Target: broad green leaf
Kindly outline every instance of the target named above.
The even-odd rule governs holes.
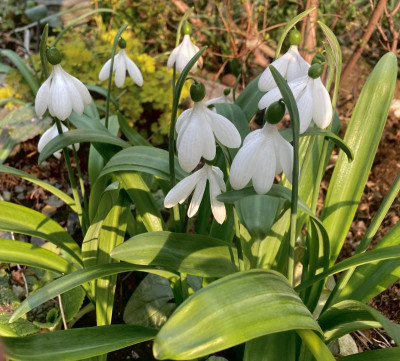
[[[38,332],[39,330],[37,326],[27,320],[22,318],[13,323],[9,323],[10,315],[4,314],[0,314],[0,337],[26,336]]]
[[[31,90],[33,95],[35,96],[39,88],[39,84],[37,79],[32,72],[27,66],[23,59],[17,54],[13,51],[8,49],[2,49],[4,50],[0,50],[0,54],[7,57],[17,68],[18,70],[24,78]]]
[[[124,148],[128,147],[129,144],[118,138],[114,136],[108,132],[94,129],[90,130],[84,129],[76,129],[66,132],[68,133],[61,134],[51,140],[44,148],[40,154],[38,162],[40,163],[42,162],[56,151],[64,148],[72,144],[87,142],[104,143],[118,146]]]
[[[123,318],[124,322],[128,324],[155,328],[159,329],[167,320],[167,319],[177,306],[173,301],[174,296],[169,283],[167,279],[153,274],[148,274],[141,282],[132,295],[125,307]]]
[[[85,290],[81,287],[76,287],[66,292],[61,295],[63,309],[65,316],[66,322],[70,322],[74,318],[81,308],[86,295]]]
[[[126,137],[131,144],[135,146],[152,146],[151,144],[133,128],[131,127],[125,117],[120,113],[118,113],[118,121],[122,132]]]
[[[120,181],[121,185],[126,191],[136,207],[136,212],[141,218],[148,232],[161,231],[166,227],[157,205],[147,185],[144,181],[141,175],[135,172],[127,172],[119,172],[115,174],[116,178]]]
[[[59,198],[75,212],[77,212],[75,207],[74,200],[65,193],[47,182],[41,180],[23,171],[4,165],[0,165],[0,173],[7,173],[21,178],[39,186],[46,190],[50,192]]]
[[[248,123],[258,111],[258,103],[259,101],[265,93],[260,91],[258,88],[258,83],[260,76],[258,76],[249,83],[241,93],[236,100],[235,105],[238,105],[242,110],[246,117]]]
[[[233,274],[216,281],[198,291],[183,303],[169,319],[157,335],[153,347],[153,352],[157,359],[164,359],[186,360],[196,358],[225,349],[264,335],[296,329],[308,329],[320,332],[319,326],[287,281],[281,274],[268,270],[251,270]]]
[[[231,121],[235,126],[239,132],[241,136],[242,142],[250,131],[247,119],[245,114],[239,106],[235,104],[226,103],[222,104],[213,104],[218,114],[222,115]]]
[[[394,347],[392,348],[378,349],[348,356],[338,359],[341,361],[398,361],[400,358],[400,347]]]
[[[357,300],[363,302],[367,302],[396,282],[400,277],[400,267],[399,260],[395,258],[361,266],[356,269],[346,285],[338,296],[337,301],[348,299]],[[400,246],[400,222],[394,227],[393,227],[375,247],[374,250],[383,250],[388,247],[396,246]]]
[[[177,276],[173,273],[168,271],[156,269],[148,267],[140,266],[124,263],[112,263],[108,264],[90,267],[76,271],[65,276],[59,278],[41,288],[26,298],[16,310],[12,316],[10,322],[13,322],[34,308],[51,299],[59,295],[83,284],[99,278],[104,277],[123,272],[138,271],[153,273],[169,278]]]
[[[100,177],[112,173],[122,171],[130,171],[141,172],[153,175],[169,181],[169,155],[167,151],[158,148],[146,146],[133,146],[135,147],[130,147],[119,152],[113,157],[110,160],[105,166],[100,174]],[[181,180],[187,176],[188,174],[181,169],[175,156],[175,170],[177,179]]]
[[[40,213],[23,206],[4,201],[0,201],[0,229],[6,231],[29,235],[42,238],[54,244],[65,252],[65,257],[67,257],[80,265],[82,264],[80,248],[67,232],[57,223],[51,219]]]
[[[229,244],[223,241],[200,235],[165,232],[151,232],[138,235],[130,239],[114,249],[111,253],[112,258],[139,265],[152,266],[159,266],[176,271],[199,276],[208,277],[221,277],[237,271],[237,267],[233,262],[233,252]]]
[[[61,274],[69,273],[77,269],[72,264],[60,256],[44,248],[32,244],[19,241],[4,239],[0,239],[0,262],[21,264],[28,266],[36,267]]]
[[[127,225],[127,216],[130,211],[130,204],[128,196],[124,192],[120,192],[118,198],[102,223],[101,230],[99,236],[97,255],[97,265],[108,264],[116,261],[111,258],[110,254],[113,249],[124,241]],[[105,278],[97,279],[96,284],[96,317],[98,326],[111,324],[114,301],[114,296],[117,278],[116,274]]]
[[[110,326],[94,327],[82,328],[43,333],[35,335],[22,337],[4,337],[2,341],[4,345],[7,356],[15,360],[44,361],[68,361],[85,359],[130,346],[135,344],[153,339],[157,331],[152,329],[137,326],[125,325],[112,325]]]
[[[298,286],[296,288],[297,292],[303,290],[311,286],[312,284],[329,276],[348,269],[352,267],[359,266],[365,264],[372,263],[378,261],[391,259],[400,257],[400,245],[378,249],[372,250],[361,254],[355,255],[343,261],[338,263],[329,269],[325,272],[319,274],[303,282]]]
[[[356,301],[350,300],[346,300],[333,305],[325,312],[321,316],[318,321],[322,329],[323,329],[326,341],[328,343],[344,335],[361,329],[365,329],[375,327],[383,327],[389,336],[398,344],[400,344],[400,325],[394,323],[390,321],[376,310],[366,304]]]
[[[107,89],[104,88],[100,86],[91,84],[86,84],[86,88],[87,87],[89,91],[94,92],[101,95],[105,98],[107,97]],[[110,100],[117,109],[118,107],[118,103],[114,96],[111,93],[110,96]]]
[[[359,203],[376,151],[384,126],[393,94],[397,75],[397,63],[396,56],[392,53],[388,53],[380,59],[372,72],[362,90],[345,135],[344,141],[354,153],[354,159],[352,163],[348,163],[344,152],[340,152],[330,183],[321,216],[329,235],[331,247],[330,263],[334,263],[341,249]]]

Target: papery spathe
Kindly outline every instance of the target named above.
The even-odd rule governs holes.
[[[59,135],[59,133],[56,124],[53,124],[50,128],[45,131],[40,138],[38,144],[38,152],[41,153],[44,148],[51,140]],[[60,159],[61,155],[61,150],[54,152],[53,155],[58,159]],[[63,133],[64,133],[68,132],[68,128],[61,123],[61,125]],[[80,144],[78,143],[74,144],[75,150],[79,150],[79,148]],[[70,149],[72,149],[72,146],[69,146]]]
[[[188,63],[199,50],[199,48],[191,42],[190,35],[185,34],[183,40],[180,45],[177,46],[171,53],[168,59],[167,63],[167,67],[170,68],[175,64],[177,72],[182,72],[185,67]],[[191,72],[196,71],[199,60],[192,66]]]
[[[164,201],[164,206],[169,209],[177,204],[182,204],[194,190],[193,196],[190,203],[188,211],[188,217],[193,217],[197,212],[200,206],[206,186],[207,180],[209,181],[210,199],[212,212],[216,221],[220,224],[224,222],[226,215],[226,211],[224,203],[218,201],[216,198],[221,193],[226,191],[226,186],[223,179],[223,172],[217,167],[206,164],[202,168],[184,179],[174,186],[168,193]]]
[[[37,93],[35,101],[35,110],[38,116],[43,116],[47,108],[51,115],[63,120],[69,117],[72,111],[73,110],[81,115],[84,110],[84,104],[89,104],[92,100],[89,91],[81,81],[64,71],[59,63],[58,65],[54,65],[51,73],[48,79],[42,84]]]
[[[288,51],[281,57],[271,63],[280,74],[289,82],[300,77],[307,75],[310,65],[304,60],[300,54],[296,45],[291,45]],[[277,86],[269,67],[262,73],[258,83],[259,90],[265,92],[269,91]]]
[[[280,135],[278,130],[275,125],[266,124],[263,128],[252,132],[245,138],[243,145],[237,154],[233,161],[230,172],[230,181],[232,188],[238,190],[244,188],[252,178],[253,187],[258,194],[264,194],[268,192],[272,186],[275,175],[283,171],[290,182],[292,181],[293,158],[293,146]]]
[[[122,87],[125,81],[126,75],[127,70],[129,75],[135,83],[139,86],[143,86],[143,78],[141,73],[139,69],[136,65],[127,55],[125,49],[121,49],[118,53],[114,58],[113,68],[113,72],[115,72],[115,83],[118,88]],[[111,59],[109,59],[104,65],[100,71],[99,76],[99,80],[103,81],[109,78],[111,63]]]
[[[212,111],[201,101],[194,103],[194,107],[184,111],[179,117],[176,124],[176,130],[178,134],[177,142],[178,158],[180,165],[185,171],[190,172],[197,166],[202,157],[208,160],[213,160],[216,154],[216,147],[215,138],[223,145],[229,148],[238,148],[241,143],[241,138],[239,133],[235,126],[225,117]]]
[[[307,75],[288,83],[289,88],[290,87],[296,101],[299,113],[300,123],[300,134],[304,133],[308,128],[312,119],[318,127],[325,129],[330,123],[332,119],[332,106],[329,94],[319,77],[314,79]],[[264,109],[269,107],[273,103],[282,98],[279,88],[274,88],[262,97],[258,105],[259,109]]]

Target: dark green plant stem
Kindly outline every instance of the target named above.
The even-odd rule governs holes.
[[[236,245],[237,250],[239,271],[244,271],[245,269],[243,253],[241,242],[240,231],[240,224],[238,216],[235,208],[233,208],[234,220],[235,229]]]
[[[127,25],[123,25],[118,31],[114,39],[112,50],[111,59],[111,63],[109,75],[108,80],[107,93],[106,100],[105,121],[105,126],[108,130],[109,116],[110,98],[111,94],[112,76],[114,65],[115,56],[116,50],[117,45],[121,35],[123,32],[129,26]]]
[[[77,321],[85,315],[90,312],[95,310],[95,305],[94,307],[93,303],[88,303],[87,305],[81,308],[81,309],[75,316],[68,324],[68,329],[71,329]]]
[[[83,222],[83,218],[82,220],[83,215],[82,208],[80,200],[74,173],[72,167],[70,158],[68,152],[67,148],[63,148],[63,153],[65,160],[66,164],[72,192],[80,223],[80,224],[82,228]],[[54,117],[56,123],[57,129],[59,134],[63,134],[62,128],[61,126],[61,122],[58,118]],[[83,232],[83,227],[82,230]]]
[[[396,178],[385,196],[379,208],[365,234],[356,250],[354,254],[355,255],[365,252],[373,239],[385,217],[388,211],[400,190],[400,173],[398,173]],[[331,293],[324,307],[324,310],[328,308],[333,304],[334,304],[337,298],[346,285],[356,269],[356,266],[346,271],[340,278],[335,287]]]

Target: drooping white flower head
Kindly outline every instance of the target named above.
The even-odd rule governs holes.
[[[184,179],[174,186],[168,193],[164,201],[164,206],[169,209],[177,204],[182,204],[194,190],[188,211],[188,218],[193,217],[197,212],[201,203],[205,189],[207,181],[209,181],[210,199],[212,212],[216,221],[220,224],[224,222],[226,215],[226,211],[224,203],[218,201],[216,198],[221,193],[226,191],[226,186],[223,179],[223,172],[217,167],[206,164],[202,168]]]
[[[38,152],[40,153],[49,142],[54,138],[59,135],[59,133],[56,124],[53,124],[50,128],[45,131],[40,138],[38,144]],[[61,155],[61,150],[54,152],[53,155],[58,159],[60,159]],[[68,132],[68,128],[61,123],[61,125],[63,133],[64,133]],[[74,145],[76,152],[79,148],[80,144],[78,143]],[[70,149],[72,149],[72,146],[69,146]]]
[[[182,41],[171,53],[168,59],[167,63],[167,67],[170,68],[175,64],[177,72],[182,72],[185,67],[192,58],[200,49],[195,45],[192,42],[189,34],[185,34]],[[197,61],[192,68],[190,72],[196,72],[199,61]]]
[[[252,183],[255,190],[258,194],[264,194],[269,191],[273,183],[275,175],[283,171],[290,182],[292,181],[293,158],[293,146],[281,136],[276,126],[266,123],[263,128],[252,132],[245,138],[243,145],[234,159],[230,171],[230,181],[232,188],[238,190],[244,188],[252,178]]]
[[[84,110],[84,104],[89,104],[92,100],[89,91],[81,81],[66,72],[62,69],[61,65],[53,65],[52,71],[48,79],[42,84],[37,93],[35,101],[35,110],[38,116],[43,116],[47,108],[51,115],[63,120],[69,117],[72,111],[73,110],[81,115]]]
[[[329,125],[332,119],[332,107],[329,94],[319,77],[315,78],[315,79],[307,75],[289,82],[288,85],[290,87],[296,101],[299,112],[300,122],[300,134],[304,133],[309,128],[312,118],[317,126],[323,129]],[[259,102],[258,106],[260,110],[267,108],[273,103],[282,98],[279,88],[274,88],[262,97]]]
[[[176,130],[178,134],[176,146],[178,153],[178,159],[181,166],[185,171],[190,172],[197,166],[202,157],[208,160],[213,160],[216,154],[216,147],[215,138],[223,145],[229,148],[238,148],[241,143],[241,138],[239,133],[233,123],[223,116],[209,109],[205,103],[199,101],[194,103],[194,107],[184,111],[177,120],[176,125]]]
[[[306,75],[310,67],[310,65],[303,59],[298,50],[298,45],[291,45],[288,51],[281,57],[271,63],[276,69],[288,82]],[[269,91],[277,86],[269,67],[262,73],[262,74],[259,80],[258,85],[259,90],[265,92]]]
[[[129,75],[133,79],[134,83],[141,87],[143,84],[143,78],[141,73],[139,69],[133,61],[128,57],[124,48],[122,48],[114,58],[113,68],[113,72],[115,72],[115,84],[118,88],[122,87],[125,81],[127,70]],[[111,59],[109,59],[104,65],[100,71],[99,76],[99,80],[103,81],[109,78],[110,69],[111,65]]]

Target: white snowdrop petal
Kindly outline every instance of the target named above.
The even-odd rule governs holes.
[[[313,101],[312,86],[309,84],[306,88],[303,94],[301,95],[297,101],[298,111],[299,109],[300,130],[300,134],[304,133],[308,128],[311,122],[313,111]]]
[[[41,153],[45,146],[58,134],[56,126],[56,124],[55,124],[52,126],[44,132],[40,138],[37,146],[38,148],[38,152]]]
[[[200,170],[183,179],[183,180],[178,183],[169,191],[164,200],[164,205],[166,208],[170,208],[174,206],[179,203],[183,203],[187,197],[191,194],[201,176],[201,170]]]
[[[52,76],[51,74],[46,81],[42,84],[37,93],[35,100],[35,111],[38,116],[42,116],[45,112],[48,106],[50,94],[50,88]]]
[[[232,103],[228,97],[224,95],[219,97],[210,99],[206,102],[204,103],[208,106],[214,104]]]
[[[119,88],[123,86],[125,80],[126,74],[126,65],[124,59],[121,57],[120,57],[117,62],[116,66],[115,77],[115,85]]]
[[[268,108],[271,104],[281,99],[282,97],[280,90],[276,87],[277,88],[272,89],[261,98],[258,104],[258,107],[260,110]]]
[[[57,160],[58,158],[58,161],[61,157],[61,151],[59,150],[60,151],[55,151],[57,152],[53,153],[53,156],[55,156]]]
[[[245,138],[243,142],[243,146],[247,145],[247,143],[255,141],[257,138],[263,136],[263,133],[261,129],[257,129],[249,133]]]
[[[316,125],[321,128],[324,129],[329,125],[332,119],[332,106],[329,94],[322,82],[320,78],[314,80],[313,95],[313,111],[312,116]]]
[[[238,148],[241,144],[241,137],[237,129],[233,123],[229,120],[223,116],[214,112],[213,112],[206,108],[206,113],[210,120],[210,124],[215,135],[219,142],[227,147],[232,148]]]
[[[141,73],[139,69],[135,63],[130,59],[129,60],[128,56],[125,56],[125,61],[126,67],[130,76],[135,83],[139,86],[142,86],[143,84],[143,78]]]
[[[277,154],[277,164],[278,162],[287,179],[292,183],[293,161],[293,149],[292,145],[288,142],[287,142],[279,133],[275,139],[275,150]],[[276,171],[277,174],[281,172]]]
[[[287,81],[289,82],[298,78],[309,75],[308,74],[308,68],[310,67],[307,62],[303,59],[298,50],[298,47],[294,45],[293,44],[290,48],[289,52],[290,52],[292,56],[289,62],[287,71],[286,76]]]
[[[207,121],[203,122],[202,123],[202,127],[198,130],[201,134],[203,141],[203,148],[202,155],[205,159],[209,160],[213,160],[215,158],[216,154],[216,146],[213,131],[210,125]]]
[[[178,159],[181,166],[186,172],[190,172],[196,167],[200,160],[203,152],[203,140],[199,131],[202,126],[199,121],[196,117],[192,117],[190,123],[188,124],[179,140],[178,149]]]
[[[179,52],[182,45],[182,43],[174,49],[171,53],[168,59],[167,63],[167,67],[170,68],[172,67],[176,60],[176,58]]]
[[[189,119],[193,111],[193,107],[182,112],[176,121],[175,130],[179,133],[181,129],[183,124]]]
[[[226,191],[226,185],[224,181],[224,175],[222,171],[219,167],[213,166],[212,165],[211,169],[218,184],[220,189],[224,192]]]
[[[61,120],[65,120],[72,112],[72,105],[67,86],[62,75],[62,69],[60,65],[55,65],[53,68],[53,80],[50,87],[50,98],[51,108],[48,109],[53,111],[52,115],[57,117]]]
[[[269,91],[277,86],[269,67],[262,73],[262,74],[259,80],[258,85],[259,90],[265,92]],[[271,65],[275,67],[281,75],[285,77],[290,58],[290,54],[287,53],[283,55],[283,56],[271,63]]]
[[[257,167],[257,158],[258,152],[262,143],[262,139],[261,137],[256,140],[257,141],[249,142],[246,146],[242,146],[236,155],[232,163],[229,177],[232,188],[238,190],[244,188],[249,182],[255,171]]]
[[[80,115],[82,115],[82,114],[84,110],[84,105],[83,100],[79,92],[72,81],[70,77],[69,79],[67,72],[63,72],[62,75],[64,79],[69,95],[72,107],[72,109]]]
[[[252,181],[255,191],[259,194],[263,194],[267,193],[270,189],[273,183],[275,175],[276,163],[276,157],[273,142],[269,141],[264,143],[262,148],[262,152],[258,156],[257,163],[257,167],[252,177]]]
[[[211,208],[213,215],[215,219],[219,224],[223,223],[226,217],[226,211],[224,203],[220,202],[216,198],[220,193],[221,195],[221,190],[215,177],[213,173],[209,171],[208,176],[210,187],[210,194]]]
[[[111,65],[111,59],[109,59],[103,66],[99,73],[99,80],[102,81],[103,81],[109,78],[109,74]]]
[[[193,217],[198,211],[199,208],[202,200],[206,185],[207,179],[205,172],[202,172],[202,175],[199,180],[197,184],[191,200],[187,214],[189,218]]]
[[[64,72],[72,82],[82,98],[82,99],[85,104],[89,104],[93,101],[92,100],[90,93],[87,88],[80,80],[73,76],[65,72]]]

